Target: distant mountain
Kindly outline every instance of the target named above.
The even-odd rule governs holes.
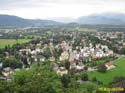
[[[108,18],[119,19],[125,21],[125,14],[121,13],[101,13],[103,14],[99,14],[99,16],[103,16]]]
[[[69,23],[74,22],[75,19],[74,19],[70,17],[53,17],[48,19],[56,21],[58,22]]]
[[[86,16],[82,16],[78,18],[75,18],[77,19],[66,17],[68,18],[62,17],[52,18],[48,18],[49,20],[33,19],[26,19],[15,16],[7,15],[0,15],[0,26],[40,26],[55,25],[61,25],[65,23],[69,23],[66,25],[70,25],[71,27],[71,25],[75,26],[81,24],[97,25],[99,24],[102,25],[100,24],[107,25],[124,25],[125,23],[125,14],[119,13],[103,13],[101,14],[97,14]],[[55,21],[52,21],[53,20]]]
[[[0,15],[0,26],[41,26],[45,25],[43,26],[48,25],[57,25],[62,24],[62,23],[54,21],[49,20],[45,20],[37,19],[36,20],[34,19],[35,20],[30,19],[26,19],[15,16],[7,15]]]
[[[74,23],[83,24],[98,25],[98,24],[102,25],[100,24],[105,25],[124,25],[125,23],[125,14],[119,13],[104,13],[100,14],[95,14],[86,16],[82,16],[78,18],[74,19],[75,18],[63,17],[50,18],[50,20],[52,20],[60,22],[69,23]],[[73,24],[69,24],[71,25]]]
[[[121,25],[125,24],[125,14],[117,13],[103,13],[101,14],[97,14],[93,15],[85,16],[80,17],[75,20],[77,23],[84,24],[95,24],[93,25],[97,24],[101,24],[114,25]]]

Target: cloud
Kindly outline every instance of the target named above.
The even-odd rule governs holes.
[[[38,18],[55,17],[76,17],[84,15],[94,14],[94,13],[111,12],[121,12],[125,13],[125,0],[0,0],[0,13],[11,14],[27,18]]]
[[[43,6],[55,4],[67,4],[71,5],[72,4],[77,4],[77,5],[81,4],[86,5],[84,4],[91,5],[95,5],[96,7],[96,5],[111,4],[119,4],[117,5],[121,4],[120,5],[124,3],[125,3],[125,1],[123,0],[0,0],[0,9],[1,7],[8,8],[6,7],[10,8],[14,7],[17,8],[21,8],[26,7],[24,8],[32,7]]]
[[[34,5],[39,4],[36,2],[36,4],[34,2],[34,0],[0,0],[0,9],[5,9],[12,8],[10,9],[15,8],[25,8],[34,7]]]

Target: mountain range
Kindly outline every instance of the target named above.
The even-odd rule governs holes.
[[[114,25],[121,25],[125,24],[125,14],[119,13],[104,13],[100,14],[96,14],[87,16],[83,16],[76,19],[75,22],[82,24],[93,24],[91,25],[95,24],[99,24]]]
[[[57,17],[58,18],[50,18],[49,20],[35,19],[26,19],[11,15],[6,15],[0,14],[0,26],[40,26],[55,25],[61,25],[65,23],[70,23],[74,22],[72,23],[85,24],[95,25],[99,24],[114,25],[124,25],[125,23],[125,14],[119,13],[104,13],[100,14],[95,14],[87,16],[82,16],[75,19],[73,18],[64,18],[66,17],[61,18]]]
[[[40,26],[53,25],[59,25],[63,23],[59,22],[53,21],[52,20],[48,20],[34,19],[26,19],[19,17],[11,15],[0,15],[0,26]]]

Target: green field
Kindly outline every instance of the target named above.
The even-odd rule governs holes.
[[[19,44],[25,43],[30,41],[30,39],[17,39],[19,40],[11,39],[0,39],[0,48],[4,48],[6,45],[10,45],[11,46],[17,43],[21,43]]]
[[[89,74],[89,78],[92,79],[94,77],[98,78],[96,79],[103,82],[103,84],[107,85],[111,82],[112,82],[114,77],[119,76],[124,76],[125,78],[125,57],[122,57],[114,61],[114,64],[116,67],[110,70],[109,70],[105,73],[101,73],[96,71],[88,73]]]
[[[105,62],[107,62],[115,59],[112,57],[108,57],[106,58],[96,60],[92,60],[92,61],[87,63],[87,65],[92,66],[96,66]]]
[[[77,28],[75,29],[81,32],[96,32],[97,30],[96,29],[84,28]]]

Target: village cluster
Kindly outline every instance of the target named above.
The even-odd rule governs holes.
[[[69,73],[68,72],[64,65],[60,65],[62,64],[66,61],[68,61],[70,65],[70,69],[75,69],[78,71],[83,71],[85,67],[87,62],[91,62],[102,58],[111,57],[115,55],[115,53],[106,45],[99,43],[94,44],[85,33],[82,36],[81,33],[72,32],[66,33],[61,32],[59,33],[52,33],[52,35],[43,39],[43,38],[38,39],[31,42],[24,48],[19,49],[18,54],[19,52],[20,57],[20,61],[22,64],[22,68],[20,69],[26,69],[28,70],[32,65],[32,64],[41,62],[50,61],[53,69],[56,73],[61,75]],[[14,70],[9,67],[5,67],[7,68],[3,68],[2,73],[6,78],[11,79],[14,72],[20,70],[19,68],[14,69]],[[105,61],[105,65],[107,69],[108,70],[109,70],[115,67],[113,64],[113,61],[107,61],[106,63]],[[97,70],[97,66],[91,67],[92,66],[88,66],[87,69],[87,71],[92,71]],[[98,33],[94,33],[95,37],[99,37],[100,35],[100,38],[104,37],[100,31],[100,33],[96,32]],[[64,38],[60,40],[61,41],[57,43],[53,42],[61,38]],[[8,58],[9,54],[6,53],[6,58]],[[0,65],[2,68],[2,62]],[[68,39],[66,38],[64,37],[68,37]]]

